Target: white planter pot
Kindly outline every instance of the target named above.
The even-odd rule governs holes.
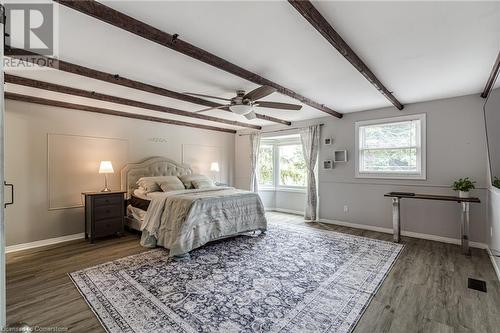
[[[462,198],[469,198],[470,196],[470,192],[468,191],[459,191],[459,197]]]

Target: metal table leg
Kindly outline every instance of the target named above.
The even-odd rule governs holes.
[[[471,254],[469,246],[469,223],[470,219],[469,210],[470,203],[468,202],[461,202],[462,209],[461,216],[461,238],[462,250],[464,255],[470,256]]]
[[[393,225],[393,241],[395,242],[399,242],[400,240],[400,198],[394,197],[396,198],[392,198],[392,205]]]

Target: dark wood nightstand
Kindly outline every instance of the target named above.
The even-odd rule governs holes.
[[[127,192],[121,191],[111,192],[83,192],[85,199],[85,239],[89,239],[92,244],[96,238],[123,233],[124,227],[125,204],[124,195]]]

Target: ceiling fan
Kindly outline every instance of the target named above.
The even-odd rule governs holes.
[[[223,100],[230,103],[223,105],[203,109],[195,112],[203,112],[215,109],[225,109],[237,114],[245,116],[249,120],[257,118],[254,109],[254,108],[258,107],[279,109],[288,110],[300,110],[303,106],[296,104],[282,103],[278,102],[260,101],[260,99],[274,93],[276,89],[269,86],[262,86],[247,93],[242,90],[236,90],[236,96],[231,99],[193,93],[186,93],[184,94],[202,97]]]

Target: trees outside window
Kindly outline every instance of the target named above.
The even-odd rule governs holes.
[[[264,188],[305,188],[306,184],[306,167],[299,135],[289,136],[281,138],[263,139],[260,148],[258,166],[258,175],[259,185]]]
[[[306,167],[301,145],[295,144],[293,145],[287,145],[279,146],[279,186],[295,186],[306,187]]]
[[[376,178],[404,178],[425,179],[425,114],[366,121],[361,121],[356,123],[357,150],[356,173],[357,177]]]
[[[258,177],[259,185],[268,186],[272,186],[274,177],[273,172],[274,167],[273,158],[273,145],[261,145],[259,154],[258,167]]]

